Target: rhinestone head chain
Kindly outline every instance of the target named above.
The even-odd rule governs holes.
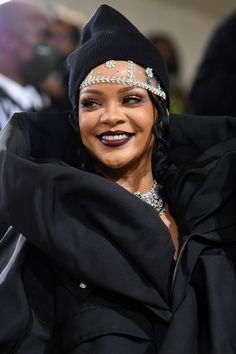
[[[99,75],[99,72],[95,73],[94,68],[81,84],[79,88],[81,89],[94,84],[100,83],[104,83],[125,84],[131,86],[145,89],[149,91],[155,95],[165,100],[166,100],[166,95],[165,91],[161,87],[159,81],[154,76],[152,68],[148,68],[144,69],[144,75],[140,75],[140,72],[137,72],[137,66],[133,61],[127,60],[127,76],[120,76],[117,69],[118,75]],[[116,65],[116,60],[109,60],[104,64],[106,68],[114,69]]]

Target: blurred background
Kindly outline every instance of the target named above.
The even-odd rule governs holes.
[[[78,46],[79,39],[73,29],[66,26],[71,24],[74,29],[78,25],[79,31],[99,5],[103,3],[110,5],[123,13],[160,49],[166,59],[170,74],[171,84],[173,91],[173,111],[182,112],[185,110],[185,99],[192,85],[196,72],[209,39],[216,27],[227,15],[236,10],[236,5],[235,0],[147,0],[109,0],[105,1],[93,0],[85,0],[81,1],[77,0],[26,0],[26,1],[37,4],[41,3],[49,14],[55,13],[50,17],[54,18],[51,28],[54,39],[53,45],[59,50],[62,59],[66,57],[70,52]],[[49,75],[49,79],[44,82],[40,83],[40,90],[51,93],[52,101],[55,92],[55,97],[60,96],[60,87],[54,86],[54,82],[59,77],[57,71]],[[56,100],[53,104],[61,109],[67,108],[67,103],[60,106],[60,102]],[[67,37],[66,30],[73,41],[67,46],[66,42]],[[66,73],[64,73],[63,81],[67,81]],[[0,4],[7,2],[0,0]]]
[[[61,4],[73,10],[80,11],[86,21],[100,4],[105,3],[114,7],[118,10],[127,15],[128,18],[135,23],[138,28],[146,34],[157,32],[168,34],[175,42],[178,49],[181,65],[182,76],[183,85],[188,88],[193,77],[196,66],[200,58],[201,53],[210,34],[217,23],[219,21],[236,7],[235,0],[161,0],[106,0],[102,1],[96,0],[66,0],[62,1],[52,0],[40,0],[45,4]]]

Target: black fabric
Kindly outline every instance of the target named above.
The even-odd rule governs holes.
[[[25,159],[30,150],[30,144],[28,140],[32,138],[27,127],[31,125],[28,114],[19,114],[14,116],[10,123],[4,128],[5,134],[2,140],[3,155],[7,154],[11,168],[8,174],[2,175],[4,185],[2,199],[2,216],[19,231],[25,235],[31,234],[32,226],[35,231],[34,237],[41,242],[41,247],[45,252],[54,254],[59,262],[64,264],[69,272],[73,272],[76,277],[79,273],[73,262],[80,263],[89,248],[96,264],[96,258],[98,262],[95,275],[90,273],[90,264],[80,264],[79,267],[86,278],[91,279],[94,284],[115,288],[122,292],[117,283],[118,278],[126,285],[127,295],[132,294],[137,280],[137,288],[141,280],[137,275],[135,268],[141,266],[145,275],[152,278],[156,285],[161,284],[159,296],[155,290],[153,294],[148,283],[143,287],[144,293],[136,292],[137,299],[142,296],[146,297],[146,302],[154,305],[160,302],[163,311],[169,312],[163,301],[161,296],[168,297],[168,277],[173,249],[166,229],[152,208],[148,206],[118,185],[99,176],[76,169],[63,164],[48,161],[39,164],[31,159]],[[18,187],[28,185],[24,195],[24,200],[28,200],[31,204],[24,205],[19,214],[17,210],[21,197],[15,193],[10,195],[7,190],[13,183],[14,176],[18,174],[17,183]],[[46,239],[51,232],[55,236],[58,232],[62,235],[66,235],[68,241],[65,246],[63,236],[57,238],[56,250]],[[152,269],[153,257],[158,264],[158,257],[166,253],[166,263],[161,261],[158,273]],[[100,248],[106,256],[103,262],[99,268]],[[68,219],[61,218],[60,214],[65,210],[68,214]],[[151,238],[155,241],[156,246],[150,250]],[[61,257],[67,247],[68,259]],[[77,260],[69,257],[76,250]],[[139,232],[132,227],[140,220],[140,225],[137,225]],[[141,256],[145,249],[147,253],[144,261]],[[7,151],[3,147],[6,143],[10,147]],[[146,211],[146,217],[142,218],[144,207]],[[13,152],[18,144],[17,155]],[[160,235],[156,235],[156,229],[160,230]],[[22,174],[15,173],[22,168]],[[56,220],[61,220],[62,224],[58,224]],[[149,233],[149,240],[144,236]],[[110,272],[114,272],[113,277],[110,277]],[[31,218],[26,217],[30,211]],[[133,258],[134,265],[129,264]],[[111,203],[114,204],[114,208],[110,208]],[[137,246],[133,248],[134,240]],[[53,119],[58,120],[57,114]],[[126,254],[125,259],[123,254],[124,250]],[[137,211],[134,215],[133,208]],[[20,147],[17,142],[21,141]],[[7,205],[3,206],[8,199]],[[13,216],[14,222],[10,221]],[[163,277],[160,282],[159,276]],[[122,204],[122,214],[120,209]],[[107,274],[109,279],[105,279]],[[54,220],[50,220],[52,216]],[[114,243],[117,247],[113,247]]]
[[[2,132],[0,138],[0,217],[13,226],[2,239],[0,245],[0,309],[0,349],[3,354],[43,353],[100,354],[120,353],[197,354],[234,354],[236,346],[235,324],[236,312],[235,299],[236,295],[235,272],[236,245],[235,240],[235,177],[236,119],[231,117],[170,116],[171,143],[169,156],[176,167],[176,174],[168,186],[171,208],[180,230],[181,252],[171,278],[173,249],[169,232],[153,209],[116,184],[101,177],[74,168],[70,163],[68,148],[75,137],[66,115],[48,116],[21,113],[14,115]],[[82,281],[88,284],[84,289],[79,286]]]
[[[236,48],[235,44],[236,40],[236,11],[233,11],[219,24],[211,36],[209,40],[198,68],[188,97],[188,110],[193,114],[218,115],[229,115],[236,116],[235,99],[236,73],[235,65],[236,57]]]
[[[95,67],[111,59],[118,60],[131,60],[145,68],[151,67],[154,73],[159,80],[163,88],[167,95],[167,106],[169,106],[169,83],[167,67],[158,49],[126,18],[119,12],[107,5],[101,5],[83,29],[82,34],[81,46],[69,56],[68,61],[70,74],[69,83],[69,95],[73,107],[77,107],[77,102],[79,87],[82,82],[90,71]]]

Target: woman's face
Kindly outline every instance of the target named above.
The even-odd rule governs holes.
[[[101,173],[118,173],[119,170],[124,172],[133,171],[144,171],[151,168],[151,158],[154,139],[152,129],[156,116],[156,112],[148,93],[145,89],[133,87],[124,84],[102,83],[97,83],[81,89],[79,100],[79,123],[82,141],[84,145],[94,159],[95,165]],[[107,69],[104,64],[97,67],[99,75],[113,75],[116,70],[116,76],[127,76],[127,63],[122,61],[117,61],[115,69]],[[137,66],[141,71],[143,69]]]

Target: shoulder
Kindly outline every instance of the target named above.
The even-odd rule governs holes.
[[[236,136],[236,118],[229,116],[215,116],[193,115],[182,115],[172,114],[170,117],[170,156],[174,163],[177,165],[190,162],[204,152],[213,147],[219,144],[223,144],[232,139]],[[236,147],[236,142],[232,141],[231,148]],[[220,148],[223,149],[224,145]]]

